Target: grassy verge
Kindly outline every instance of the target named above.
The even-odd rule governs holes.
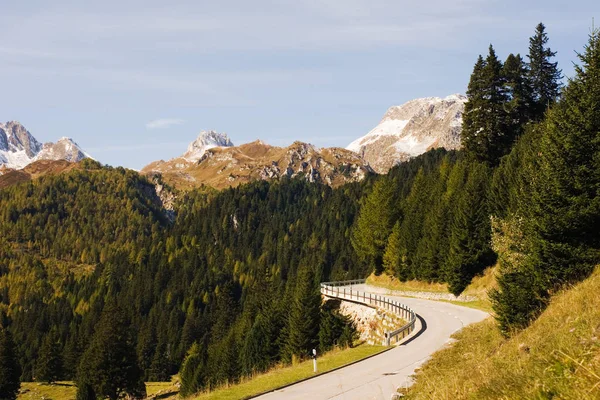
[[[34,382],[23,382],[21,385],[21,391],[17,398],[21,400],[64,400],[75,399],[77,389],[74,382],[68,381],[51,384],[47,384]],[[147,382],[146,387],[148,397],[156,396],[156,398],[165,399],[177,399],[178,388],[171,382]]]
[[[77,388],[73,382],[59,382],[52,384],[48,384],[32,382],[23,382],[21,385],[21,390],[17,398],[20,400],[39,400],[44,399],[48,400],[51,399],[56,400],[61,399],[75,399]]]
[[[242,399],[289,384],[314,376],[312,360],[308,360],[300,363],[294,366],[278,367],[266,373],[255,376],[248,380],[232,386],[218,389],[208,393],[202,393],[193,398],[200,400],[216,399],[223,400],[233,400]],[[325,354],[318,359],[318,364],[319,372],[325,372],[340,367],[386,350],[386,346],[378,346],[362,345],[357,347],[345,350],[334,350]]]
[[[496,266],[486,269],[482,274],[474,277],[471,282],[463,292],[463,295],[477,298],[477,300],[469,301],[439,300],[462,306],[473,308],[489,312],[491,311],[491,304],[488,297],[488,291],[496,286],[495,274],[496,272]],[[401,281],[394,277],[384,273],[378,276],[371,274],[367,279],[367,284],[391,290],[407,292],[415,292],[438,293],[450,294],[446,283],[433,283],[413,280],[411,281]],[[407,297],[411,297],[409,293]]]
[[[416,375],[416,384],[407,392],[410,399],[600,399],[600,296],[596,296],[600,283],[600,270],[587,280],[555,296],[547,309],[531,326],[508,339],[502,338],[495,325],[493,318],[467,327],[454,336],[457,341],[449,347],[434,354]]]
[[[483,311],[488,313],[492,313],[493,311],[491,303],[488,299],[481,299],[483,300],[467,301],[460,301],[442,300],[438,300],[440,301],[449,303],[461,306],[475,309]]]
[[[257,375],[236,385],[218,389],[208,393],[202,393],[195,397],[199,399],[241,399],[267,391],[314,376],[312,359],[293,366],[278,367],[266,373]],[[48,384],[33,382],[23,382],[17,400],[75,400],[77,389],[74,382],[66,381],[52,384]],[[388,348],[384,346],[361,345],[354,348],[343,350],[336,349],[319,357],[318,364],[320,374],[379,353]],[[146,382],[147,396],[151,398],[174,400],[178,398],[178,389],[175,382]]]
[[[370,285],[381,287],[391,290],[404,291],[413,291],[439,293],[448,293],[447,284],[439,283],[432,283],[414,280],[408,281],[400,281],[395,277],[383,273],[380,275],[371,274],[365,282]]]

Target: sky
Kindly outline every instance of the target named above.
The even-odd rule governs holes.
[[[477,56],[486,53],[491,42],[502,60],[511,52],[527,55],[528,39],[540,21],[546,25],[551,48],[558,53],[556,58],[565,76],[572,76],[576,53],[584,48],[594,17],[600,26],[600,3],[596,0],[549,1],[477,0],[342,0],[142,1],[0,1],[0,121],[18,120],[40,141],[47,142],[70,136],[101,163],[138,169],[155,160],[172,158],[181,155],[202,129],[227,133],[235,145],[260,139],[272,145],[286,146],[298,139],[322,147],[344,147],[373,128],[388,108],[415,98],[464,93]]]

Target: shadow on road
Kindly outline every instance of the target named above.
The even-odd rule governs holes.
[[[427,324],[426,322],[420,315],[416,314],[417,319],[418,318],[421,323],[421,327],[419,331],[413,336],[405,342],[400,345],[403,346],[404,346],[410,343],[421,335],[427,328]]]

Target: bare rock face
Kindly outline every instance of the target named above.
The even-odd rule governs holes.
[[[0,166],[10,169],[21,169],[34,162],[40,160],[66,160],[72,162],[76,162],[89,156],[70,138],[61,138],[57,143],[47,143],[43,144],[39,143],[23,125],[16,121],[10,121],[4,124],[0,122]]]
[[[460,134],[462,123],[462,115],[467,98],[459,93],[442,99],[437,97],[417,99],[408,102],[400,106],[391,107],[386,113],[380,123],[366,135],[352,142],[347,148],[361,155],[377,173],[386,173],[392,167],[398,163],[419,155],[431,149],[441,147],[451,150],[460,148],[461,144]]]
[[[271,180],[287,177],[301,176],[311,182],[320,182],[333,186],[338,186],[348,182],[359,181],[373,171],[358,154],[339,148],[328,148],[320,149],[308,143],[296,142],[287,147],[275,147],[259,140],[238,146],[222,147],[215,147],[205,150],[203,155],[194,162],[183,156],[167,161],[153,162],[142,169],[143,173],[149,174],[160,173],[167,183],[183,189],[197,187],[203,184],[219,189],[257,180]]]
[[[89,157],[76,142],[69,138],[64,137],[55,143],[45,143],[35,159],[38,160],[64,160],[72,162],[77,162]]]

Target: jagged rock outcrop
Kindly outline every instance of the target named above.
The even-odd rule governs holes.
[[[412,100],[400,106],[391,107],[386,113],[380,123],[366,135],[352,142],[347,148],[361,155],[377,173],[386,173],[392,167],[398,163],[419,155],[431,149],[441,147],[448,149],[458,149],[461,145],[460,135],[462,123],[462,115],[467,98],[459,93],[445,98],[432,97]]]

